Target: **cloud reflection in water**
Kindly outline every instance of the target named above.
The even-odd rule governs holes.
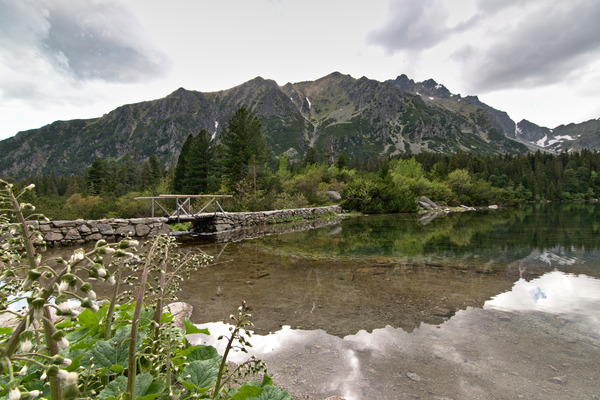
[[[529,281],[521,279],[515,283],[511,291],[501,294],[486,302],[483,309],[469,307],[439,326],[423,323],[411,333],[389,326],[369,332],[363,330],[340,339],[321,330],[307,331],[285,328],[267,335],[253,335],[250,340],[253,346],[250,352],[266,362],[275,382],[308,399],[321,399],[336,395],[348,400],[380,398],[432,398],[476,399],[485,394],[492,398],[538,398],[540,388],[555,395],[546,398],[582,398],[590,392],[600,354],[597,349],[600,344],[600,280],[584,275],[575,275],[554,271]],[[209,329],[212,336],[193,335],[192,343],[214,344],[222,353],[224,344],[217,341],[219,335],[228,334],[229,325],[222,323],[201,324]],[[557,385],[550,380],[558,375],[569,385]],[[236,353],[231,360],[239,362],[247,358],[246,354]],[[545,367],[531,368],[531,364]]]

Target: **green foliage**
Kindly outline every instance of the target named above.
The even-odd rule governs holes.
[[[141,177],[141,188],[144,189],[149,188],[154,185],[158,183],[163,174],[162,168],[159,160],[157,155],[153,154],[146,160],[144,162],[142,166]]]
[[[190,152],[191,147],[194,140],[194,135],[190,134],[182,146],[180,152],[174,172],[173,183],[173,188],[176,193],[184,193],[184,188],[187,171],[187,162]]]
[[[197,194],[210,193],[216,191],[219,186],[219,148],[212,139],[209,133],[205,130],[201,130],[197,136],[189,135],[182,148],[175,169],[173,181],[173,188],[177,193],[188,194]]]
[[[414,194],[405,186],[396,184],[392,179],[388,178],[383,179],[379,178],[369,179],[359,178],[347,186],[343,196],[345,200],[341,205],[345,208],[366,213],[387,213],[410,212],[416,211],[416,199]]]
[[[266,143],[266,138],[262,131],[262,126],[260,120],[247,109],[241,106],[229,120],[227,126],[221,134],[221,141],[224,146],[224,153],[223,162],[225,183],[228,189],[238,191],[237,183],[245,179],[250,179],[253,183],[254,192],[258,189],[257,185],[265,173],[267,166],[267,162],[270,151]]]
[[[244,351],[250,346],[245,329],[252,326],[244,302],[234,320],[223,358],[211,347],[189,345],[185,333],[208,333],[185,321],[185,331],[173,325],[173,316],[163,308],[165,301],[173,300],[180,280],[188,276],[191,270],[207,265],[211,258],[203,254],[177,252],[175,240],[163,234],[141,245],[137,241],[126,239],[112,245],[101,239],[91,251],[76,249],[68,259],[59,258],[45,259],[39,251],[44,245],[41,233],[35,229],[34,221],[43,217],[33,213],[35,207],[23,201],[33,184],[16,194],[12,185],[0,179],[0,313],[12,315],[16,327],[0,329],[0,395],[9,399],[45,397],[55,400],[83,398],[146,400],[173,398],[291,399],[287,392],[274,387],[266,374],[261,384],[249,382],[236,388],[236,378],[265,372],[264,363],[252,358],[230,371],[227,361],[229,352],[239,349]],[[92,285],[96,280],[103,280],[114,286],[111,298],[100,304]],[[85,310],[78,314],[71,307],[75,300]],[[56,309],[56,317],[51,317],[50,308]]]
[[[327,191],[343,192],[351,184],[349,192],[353,197],[344,203],[347,210],[376,212],[409,211],[414,209],[407,198],[425,196],[442,205],[455,206],[463,204],[473,206],[486,206],[490,204],[515,205],[533,201],[586,201],[600,197],[600,153],[588,151],[556,155],[541,153],[522,155],[479,155],[468,153],[441,154],[437,153],[423,153],[391,159],[376,159],[361,163],[353,159],[348,162],[353,168],[339,166],[347,164],[341,154],[342,163],[336,162],[330,165],[318,160],[316,151],[308,149],[306,163],[293,163],[284,152],[273,165],[251,157],[241,179],[233,182],[227,180],[217,160],[215,170],[208,173],[200,167],[178,185],[193,184],[196,189],[186,188],[186,192],[207,192],[235,193],[235,198],[223,203],[226,211],[252,211],[324,205],[328,203]],[[123,217],[143,216],[146,211],[144,203],[131,200],[137,195],[148,196],[171,193],[181,171],[176,168],[162,175],[149,187],[142,191],[141,171],[136,175],[132,156],[115,161],[97,159],[86,177],[73,175],[64,177],[51,175],[33,177],[40,186],[26,195],[28,201],[34,201],[43,212],[56,219]],[[404,200],[386,205],[375,203],[370,205],[359,199],[359,194],[364,188],[364,180],[372,181],[368,192],[378,198]],[[203,138],[206,148],[208,136],[205,132],[186,141],[188,148],[198,138]],[[186,150],[182,149],[180,164],[186,166]],[[253,116],[247,111],[247,123],[253,126]],[[146,170],[153,164],[148,158]],[[216,186],[221,180],[224,184],[220,189]],[[94,194],[96,187],[102,188],[98,194]],[[214,153],[221,154],[217,145]]]

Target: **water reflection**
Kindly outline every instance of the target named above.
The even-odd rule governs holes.
[[[514,285],[511,291],[497,295],[491,300],[486,302],[484,307],[494,309],[510,311],[541,311],[549,313],[589,313],[589,310],[600,310],[600,280],[584,275],[575,275],[557,271],[553,271],[530,281],[519,279]]]
[[[193,321],[226,321],[243,298],[253,307],[257,334],[252,337],[255,354],[266,361],[275,380],[302,398],[320,400],[337,394],[349,399],[580,399],[598,396],[597,369],[600,358],[599,250],[600,206],[580,204],[451,214],[423,223],[414,215],[380,216],[346,219],[337,225],[229,244],[185,242],[182,251],[201,249],[218,258],[216,265],[199,271],[181,285],[180,299],[194,305]],[[226,324],[216,322],[207,325],[214,334],[228,333]],[[216,337],[196,337],[200,341],[216,341]]]
[[[389,326],[368,332],[364,330],[341,338],[329,334],[322,330],[297,330],[286,327],[267,335],[253,335],[251,353],[266,361],[276,382],[302,398],[321,399],[335,395],[351,400],[380,398],[391,399],[485,399],[516,398],[572,399],[591,398],[596,394],[597,364],[600,360],[600,336],[598,331],[600,314],[600,280],[586,276],[579,276],[553,271],[530,281],[519,279],[511,290],[488,301],[483,308],[468,308],[441,325],[422,324],[411,333]],[[215,338],[228,332],[228,325],[221,323],[201,324],[212,332],[212,336],[194,335],[194,342],[223,346]],[[243,361],[248,356],[238,353],[236,361]]]

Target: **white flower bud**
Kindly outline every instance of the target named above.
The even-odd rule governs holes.
[[[28,393],[28,394],[30,398],[34,398],[39,396],[41,395],[41,391],[39,390],[33,390]]]
[[[89,290],[86,294],[90,300],[96,300],[97,296],[95,292],[93,290]]]
[[[73,264],[84,259],[84,253],[82,249],[78,249],[71,257],[69,263],[72,264]]]
[[[71,359],[66,358],[62,361],[61,365],[65,367],[69,367],[71,365],[72,361]]]
[[[108,274],[107,273],[106,269],[102,267],[103,268],[99,268],[97,272],[100,277],[104,277]]]
[[[107,280],[107,282],[111,285],[115,285],[116,281],[114,275],[111,275]]]
[[[21,396],[21,394],[18,388],[14,388],[16,389],[12,389],[9,393],[8,400],[20,400]]]
[[[57,377],[63,380],[67,378],[68,372],[65,370],[60,369],[57,374]]]
[[[72,313],[72,311],[68,303],[68,302],[64,301],[66,302],[59,303],[57,306],[60,312],[64,314],[68,315]]]
[[[24,366],[18,373],[18,375],[23,376],[25,376],[27,374],[27,370],[28,370],[27,366]]]
[[[75,384],[76,384],[78,379],[78,375],[77,372],[69,372],[66,377],[65,379],[66,383],[66,385]]]
[[[23,353],[29,353],[29,352],[32,348],[32,342],[28,339],[20,342],[20,351]]]
[[[65,338],[63,337],[57,342],[60,348],[65,349],[67,349],[69,346],[69,341]],[[67,360],[66,358],[65,360]]]
[[[68,282],[64,281],[61,281],[58,287],[58,292],[61,294],[68,290],[69,289],[69,285]]]

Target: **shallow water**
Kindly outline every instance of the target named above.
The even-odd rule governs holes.
[[[194,305],[193,322],[205,321],[213,336],[195,335],[194,342],[219,345],[217,336],[228,333],[226,322],[244,299],[252,308],[254,329],[252,353],[264,360],[277,384],[289,390],[296,399],[322,399],[336,395],[349,400],[376,399],[594,399],[599,395],[600,335],[600,211],[599,205],[575,204],[457,213],[430,218],[413,215],[394,215],[355,217],[311,229],[294,225],[292,232],[278,234],[271,226],[266,237],[230,243],[182,241],[182,251],[203,251],[215,257],[214,264],[198,271],[183,283],[179,299]],[[247,355],[235,354],[237,362]]]
[[[215,321],[209,328],[218,332],[243,299],[252,307],[255,325],[254,352],[267,363],[277,382],[290,390],[298,398],[321,399],[337,394],[347,399],[587,399],[600,394],[597,379],[600,345],[600,252],[596,236],[600,227],[599,206],[580,204],[452,214],[425,221],[414,215],[371,216],[348,219],[333,225],[307,231],[276,235],[229,244],[186,243],[185,249],[199,248],[216,257],[216,264],[198,272],[184,284],[180,299],[194,304],[193,321]]]

